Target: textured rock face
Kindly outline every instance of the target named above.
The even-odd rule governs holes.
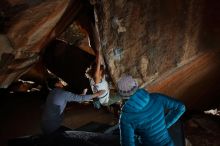
[[[96,11],[98,18],[98,23],[103,50],[107,64],[108,64],[110,72],[114,80],[117,80],[124,72],[132,75],[137,79],[140,84],[154,80],[159,76],[171,69],[178,67],[185,63],[203,49],[198,48],[200,41],[201,25],[204,12],[204,0],[198,1],[199,0],[180,1],[172,0],[168,1],[152,0],[142,0],[138,1],[124,0],[115,0],[111,1],[98,1],[96,4]]]
[[[29,8],[14,16],[12,20],[12,25],[9,29],[7,33],[7,35],[12,43],[12,45],[18,52],[19,50],[26,51],[39,52],[42,48],[38,46],[41,46],[43,41],[48,37],[48,35],[61,17],[65,10],[68,4],[68,0],[48,0],[46,1],[41,3],[35,6]]]
[[[38,61],[39,57],[39,53],[41,49],[45,46],[49,39],[50,34],[61,17],[65,11],[68,5],[69,0],[48,0],[43,2],[39,0],[31,1],[25,1],[19,0],[15,1],[12,0],[3,2],[7,3],[8,10],[3,8],[3,12],[6,17],[10,17],[10,20],[7,25],[7,29],[6,36],[2,35],[0,37],[1,44],[0,49],[0,67],[1,65],[0,72],[0,87],[7,87],[13,81],[27,71],[32,65]]]
[[[105,59],[108,66],[112,77],[115,83],[122,74],[130,74],[135,77],[141,86],[152,92],[161,92],[181,100],[186,104],[188,109],[205,109],[211,106],[218,106],[220,101],[219,98],[220,79],[218,74],[220,69],[220,61],[219,57],[220,49],[220,16],[220,2],[217,0],[212,1],[204,0],[187,0],[189,1],[173,0],[166,1],[160,0],[140,0],[136,1],[128,0],[113,0],[111,1],[97,1],[95,5],[102,48]]]
[[[0,53],[1,56],[0,61],[0,81],[1,85],[0,87],[6,87],[23,73],[29,69],[31,65],[37,61],[39,57],[39,55],[35,53],[29,52],[27,52],[17,51],[13,49],[9,41],[6,36],[2,35],[0,37],[1,50]]]
[[[89,2],[95,7],[97,27],[99,31],[101,46],[108,69],[114,82],[124,73],[130,74],[138,80],[139,84],[146,87],[151,91],[159,91],[179,98],[192,107],[199,105],[205,104],[209,101],[217,101],[206,97],[211,97],[219,100],[220,79],[218,75],[220,68],[219,50],[220,34],[220,0],[171,0],[167,1],[161,0],[113,0],[109,1],[99,0],[16,0],[0,0],[0,32],[2,32],[2,25],[6,26],[5,35],[0,35],[0,87],[7,87],[14,80],[20,76],[29,69],[39,60],[39,52],[54,38],[60,35],[73,21],[73,19],[79,20],[82,25],[87,31],[92,43],[91,46],[94,48],[93,30],[91,24],[94,24],[93,15],[93,7],[87,3]],[[78,53],[77,52],[66,53],[67,57],[60,60],[61,56],[56,56],[55,62],[51,59],[49,63],[61,63],[60,66],[56,64],[55,70],[68,81],[73,82],[75,81],[68,69],[73,58],[72,54]],[[68,41],[75,42],[72,36],[73,34],[67,29]],[[88,51],[87,45],[83,45],[78,47]],[[66,50],[57,48],[55,52],[62,52]],[[79,75],[83,74],[85,70],[79,72]],[[75,48],[69,47],[69,52]],[[3,20],[8,20],[5,24]],[[75,72],[74,67],[71,72]]]
[[[204,53],[200,53],[199,55],[194,57],[190,63],[188,63],[180,68],[175,68],[171,70],[171,72],[159,77],[153,82],[152,82],[145,87],[152,92],[161,92],[181,100],[187,105],[187,109],[207,110],[211,107],[218,107],[220,102],[219,95],[220,97],[219,87],[220,89],[220,77],[219,79],[220,66],[219,51],[213,51],[211,52],[209,51]]]

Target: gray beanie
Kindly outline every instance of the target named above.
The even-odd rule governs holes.
[[[133,76],[126,75],[124,76],[122,76],[117,83],[118,91],[120,95],[124,97],[128,97],[134,94],[138,88],[138,84],[137,83],[132,77]]]

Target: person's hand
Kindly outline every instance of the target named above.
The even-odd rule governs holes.
[[[98,64],[100,61],[101,57],[100,50],[97,50],[96,55],[96,63]]]
[[[100,96],[106,92],[106,90],[101,90],[93,94],[93,98],[96,98]]]

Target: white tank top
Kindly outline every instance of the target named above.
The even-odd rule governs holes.
[[[108,83],[105,79],[104,77],[103,77],[100,83],[96,84],[95,83],[93,79],[90,79],[90,85],[93,92],[94,93],[98,92],[97,91],[103,90],[107,91],[105,93],[98,97],[101,104],[105,106],[106,105],[108,104],[109,98],[109,90]]]

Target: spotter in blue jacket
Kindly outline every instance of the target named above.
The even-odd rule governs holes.
[[[185,107],[183,103],[175,99],[169,97],[165,95],[158,93],[150,93],[143,89],[138,89],[129,99],[122,108],[122,112],[120,118],[120,130],[121,146],[135,146],[139,145],[148,146],[174,146],[173,141],[168,132],[168,128],[174,124],[181,116],[185,111]],[[138,142],[136,139],[137,135],[139,138]],[[164,113],[168,110],[167,114]]]

